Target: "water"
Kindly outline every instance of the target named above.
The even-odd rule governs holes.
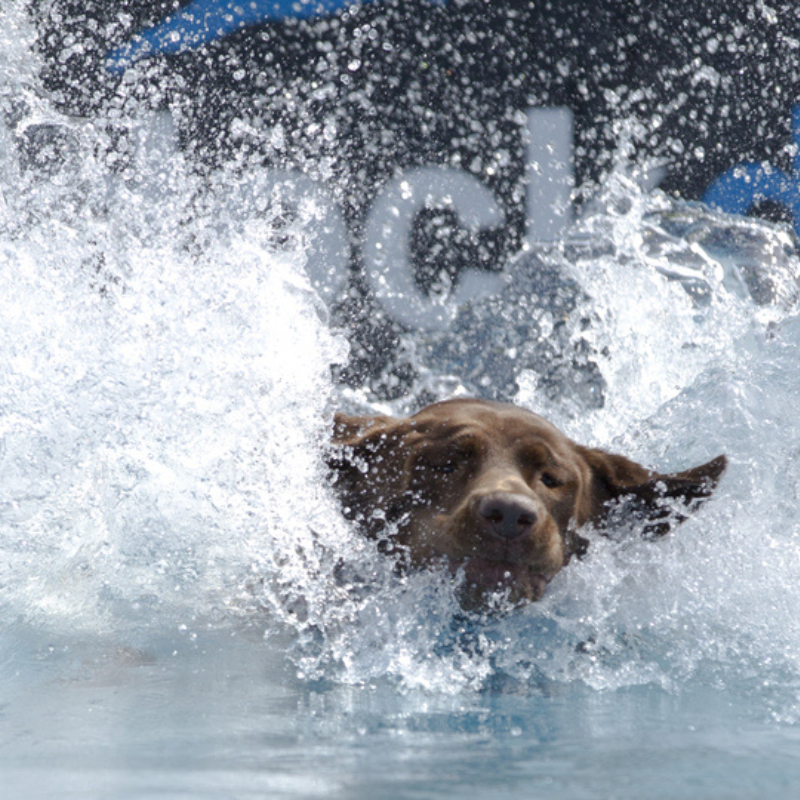
[[[39,90],[26,20],[12,8],[5,16],[0,75],[6,125],[0,129],[0,711],[0,770],[6,797],[517,797],[795,797],[800,786],[800,481],[798,256],[784,228],[752,220],[733,220],[644,191],[622,165],[610,175],[560,248],[518,256],[501,295],[464,306],[449,332],[409,334],[397,352],[416,369],[416,383],[391,402],[335,383],[330,368],[347,360],[347,338],[331,324],[310,266],[319,216],[313,204],[288,216],[268,207],[258,221],[238,223],[233,172],[209,191],[179,156],[153,157],[169,136],[168,118],[131,120],[135,153],[127,170],[118,170],[100,124],[61,118]],[[405,411],[427,399],[463,390],[510,398],[546,414],[579,440],[619,450],[662,469],[682,469],[725,451],[732,462],[716,498],[673,536],[660,542],[593,540],[589,558],[564,570],[538,605],[481,616],[462,613],[447,582],[431,572],[398,578],[383,556],[349,530],[329,492],[322,456],[330,414],[339,405]],[[46,143],[62,131],[59,159],[29,159],[22,130]],[[501,335],[502,350],[489,359],[480,344]],[[556,298],[541,312],[531,295],[538,292]]]

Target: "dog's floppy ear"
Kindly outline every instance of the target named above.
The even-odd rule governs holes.
[[[632,522],[644,523],[641,534],[647,538],[655,538],[666,534],[676,525],[684,521],[712,495],[727,465],[727,458],[722,455],[704,464],[678,473],[666,474],[652,472],[624,457],[586,448],[581,448],[592,473],[591,519],[602,529],[609,531],[614,527]]]
[[[358,523],[367,534],[373,535],[380,531],[391,516],[391,509],[403,492],[403,467],[405,462],[403,440],[407,427],[406,421],[386,416],[358,416],[336,413],[327,463],[332,471],[334,487],[340,497],[345,517]],[[378,516],[374,515],[376,509],[386,509]]]

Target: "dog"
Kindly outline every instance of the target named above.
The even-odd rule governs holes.
[[[402,554],[402,562],[411,567],[442,565],[453,574],[463,574],[459,597],[464,608],[484,608],[490,596],[502,591],[514,605],[541,599],[549,583],[572,558],[585,555],[589,542],[579,531],[587,525],[609,536],[615,527],[635,526],[647,539],[662,536],[710,497],[728,464],[724,454],[702,465],[674,474],[655,473],[623,456],[576,444],[543,418],[515,405],[476,399],[454,399],[432,404],[406,420],[383,416],[362,417],[336,413],[328,463],[344,514],[368,536],[379,539],[384,550]]]

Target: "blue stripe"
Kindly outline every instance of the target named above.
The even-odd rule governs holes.
[[[161,54],[173,54],[198,47],[246,27],[269,21],[280,21],[288,18],[303,19],[328,16],[345,7],[369,4],[383,0],[361,0],[357,4],[351,0],[196,0],[155,26],[139,33],[131,40],[108,54],[106,68],[112,72],[121,72],[141,58]],[[433,3],[442,4],[447,0],[428,0]]]

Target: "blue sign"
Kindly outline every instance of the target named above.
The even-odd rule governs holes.
[[[112,72],[122,72],[139,59],[160,54],[173,54],[198,47],[246,27],[269,21],[280,21],[288,18],[305,19],[331,15],[344,8],[378,2],[383,0],[360,0],[359,4],[350,0],[251,0],[247,3],[240,0],[195,0],[187,6],[155,26],[139,33],[129,42],[109,53],[106,68]],[[432,3],[443,4],[447,0],[428,0]]]
[[[800,106],[795,106],[792,113],[792,125],[795,147],[793,169],[791,175],[767,163],[750,162],[738,165],[728,170],[715,180],[706,192],[703,199],[708,204],[726,212],[744,215],[761,202],[773,202],[785,208],[792,214],[795,231],[800,235]]]

